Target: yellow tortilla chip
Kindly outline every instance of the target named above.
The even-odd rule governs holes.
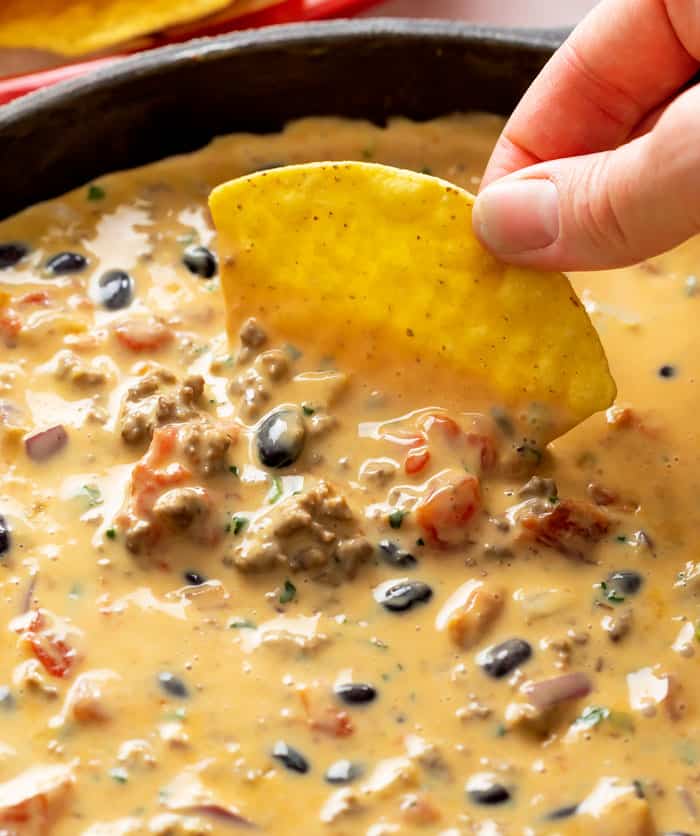
[[[223,286],[231,335],[244,317],[257,313],[276,336],[316,347],[327,354],[361,356],[362,371],[370,375],[374,367],[410,368],[433,383],[440,375],[451,393],[462,389],[464,404],[474,403],[478,391],[491,402],[520,408],[549,415],[541,420],[540,439],[549,440],[612,402],[616,392],[600,340],[584,308],[564,274],[537,272],[500,263],[481,246],[471,230],[472,195],[448,182],[422,174],[369,163],[343,162],[292,166],[260,172],[220,185],[210,195],[210,207],[219,235]]]
[[[122,42],[181,23],[192,21],[219,11],[231,5],[231,0],[3,0],[0,4],[0,47],[23,47],[47,50],[66,55],[79,55],[101,50]]]

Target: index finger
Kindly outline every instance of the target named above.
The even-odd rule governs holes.
[[[496,145],[481,184],[482,189],[492,181],[521,168],[547,160],[592,153],[616,147],[627,139],[646,114],[666,100],[691,78],[700,65],[700,4],[687,0],[605,0],[587,16],[550,60],[529,89],[512,115]]]

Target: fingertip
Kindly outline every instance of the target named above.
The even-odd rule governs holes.
[[[559,196],[557,186],[551,180],[544,178],[521,179],[513,178],[498,181],[489,185],[477,195],[472,214],[472,223],[474,232],[484,246],[495,255],[507,260],[549,247],[557,241],[560,229]]]

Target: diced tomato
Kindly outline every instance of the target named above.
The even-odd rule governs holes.
[[[41,612],[36,611],[27,616],[27,623],[21,631],[31,646],[35,656],[50,675],[59,678],[67,676],[71,671],[77,659],[77,653],[69,644],[46,627],[46,620]]]
[[[124,347],[136,352],[154,350],[161,348],[170,342],[173,338],[173,331],[166,325],[153,317],[149,319],[133,319],[121,323],[114,328],[114,332],[118,340]]]
[[[5,308],[0,314],[0,333],[6,341],[10,341],[15,339],[21,330],[22,326],[22,320],[18,313],[11,308]]]
[[[442,414],[430,414],[422,420],[422,429],[429,435],[432,433],[441,433],[443,438],[450,441],[457,441],[462,435],[462,431],[459,425],[451,418]]]
[[[481,434],[469,432],[465,436],[467,445],[480,451],[480,465],[482,471],[489,471],[493,469],[497,462],[498,458],[497,448],[492,437]]]
[[[430,452],[427,444],[418,442],[415,447],[412,447],[407,454],[405,460],[404,467],[407,474],[412,475],[417,473],[424,469],[430,459]]]
[[[334,737],[339,738],[351,736],[354,732],[354,727],[351,718],[347,712],[343,711],[336,711],[332,708],[328,708],[323,715],[317,718],[312,718],[308,721],[311,728]]]
[[[18,301],[22,304],[28,304],[47,305],[50,300],[49,294],[45,291],[32,291],[22,296]]]
[[[416,519],[432,543],[442,546],[458,545],[465,542],[468,536],[467,527],[481,506],[481,497],[479,480],[471,474],[461,474],[455,471],[442,474],[425,499],[420,502],[416,510]]]

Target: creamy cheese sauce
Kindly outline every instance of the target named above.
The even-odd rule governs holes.
[[[240,342],[228,345],[215,261],[216,242],[205,204],[210,189],[229,178],[271,165],[328,159],[368,159],[433,173],[474,190],[502,123],[498,117],[470,114],[419,125],[396,119],[386,129],[335,119],[303,119],[277,135],[224,137],[198,153],[109,177],[0,223],[0,643],[0,834],[215,834],[249,828],[272,834],[611,834],[700,833],[700,744],[698,740],[698,422],[698,242],[630,270],[572,277],[605,343],[620,392],[616,407],[585,422],[543,452],[509,436],[508,415],[475,413],[426,381],[394,367],[388,345],[384,386],[369,387],[357,370],[316,355],[312,332],[306,345],[281,345],[260,316],[243,324]]]

